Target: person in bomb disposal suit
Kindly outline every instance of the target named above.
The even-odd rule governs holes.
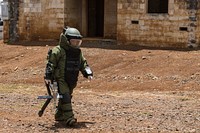
[[[67,27],[63,29],[63,31],[60,36],[59,45],[55,47],[51,50],[48,52],[48,56],[47,59],[48,59],[46,67],[45,78],[47,80],[54,80],[57,82],[59,94],[63,96],[62,97],[58,102],[58,106],[56,110],[55,116],[55,120],[58,121],[64,121],[66,124],[66,126],[73,126],[77,121],[77,120],[74,116],[71,100],[72,96],[73,90],[76,87],[78,79],[79,72],[80,70],[83,75],[83,76],[91,80],[93,76],[93,73],[84,57],[80,48],[82,41],[82,36],[78,30],[75,28]]]

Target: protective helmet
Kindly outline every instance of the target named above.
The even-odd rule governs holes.
[[[65,36],[66,36],[68,40],[73,39],[82,39],[82,35],[80,33],[76,28],[67,27],[63,29],[63,32]]]
[[[64,36],[66,36],[67,40],[68,38],[69,44],[70,46],[74,48],[79,48],[82,42],[82,36],[79,31],[75,28],[67,27],[68,28],[64,28],[63,31]]]

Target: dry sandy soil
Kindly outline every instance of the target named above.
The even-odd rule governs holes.
[[[36,96],[46,94],[45,86],[43,82],[43,79],[47,50],[57,43],[51,42],[42,43],[40,42],[19,43],[15,45],[4,44],[1,40],[0,45],[0,124],[0,133],[23,133],[27,132],[34,133],[42,132],[43,133],[66,132],[81,133],[98,132],[107,133],[111,132],[128,133],[167,133],[171,132],[182,133],[200,133],[200,53],[199,49],[154,49],[145,47],[127,46],[115,45],[115,43],[107,41],[93,43],[89,41],[85,42],[82,47],[83,52],[94,72],[94,79],[90,82],[80,75],[78,85],[73,94],[73,108],[78,121],[77,125],[72,128],[66,127],[61,123],[54,122],[54,111],[52,103],[48,106],[43,116],[39,118],[37,114],[45,100],[38,100]]]

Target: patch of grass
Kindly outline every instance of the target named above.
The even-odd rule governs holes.
[[[180,99],[182,102],[190,100],[189,98],[185,97]]]
[[[0,83],[0,92],[3,93],[11,93],[16,90],[17,90],[18,87],[16,85],[12,84],[4,84]]]
[[[26,84],[6,84],[0,83],[0,92],[3,93],[12,93],[27,94],[31,94],[36,92],[40,90],[41,90],[41,86],[30,85]]]

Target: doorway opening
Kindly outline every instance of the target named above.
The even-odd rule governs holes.
[[[88,30],[87,36],[90,37],[103,37],[104,35],[104,0],[88,0],[88,24],[87,28],[88,26],[87,32]]]

